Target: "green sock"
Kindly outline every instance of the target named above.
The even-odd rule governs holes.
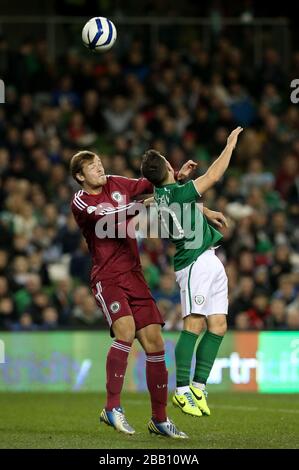
[[[222,341],[223,337],[213,333],[206,331],[198,345],[196,352],[196,364],[195,368],[194,381],[199,383],[206,384],[208,378],[218,352],[220,345]]]
[[[175,348],[176,370],[176,375],[177,387],[186,386],[190,384],[190,374],[192,359],[196,342],[198,338],[197,334],[184,330],[181,333],[178,341]]]

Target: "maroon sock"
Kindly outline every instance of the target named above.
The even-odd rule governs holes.
[[[155,420],[159,422],[163,422],[167,420],[166,411],[168,391],[168,374],[165,363],[165,351],[160,351],[162,352],[147,353],[146,362],[146,376],[148,389],[151,397],[152,411],[152,415]]]
[[[107,395],[107,400],[106,409],[110,411],[114,408],[120,406],[120,396],[124,381],[125,372],[126,372],[128,356],[131,348],[132,343],[130,343],[120,340],[115,340],[112,345],[107,356],[106,367],[106,371],[107,381],[106,385]]]

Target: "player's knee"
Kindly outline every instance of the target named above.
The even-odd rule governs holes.
[[[130,316],[126,316],[118,319],[116,321],[113,325],[112,329],[114,334],[117,339],[130,343],[134,342],[136,332],[135,329],[135,324],[133,318]]]
[[[159,352],[164,350],[164,342],[162,337],[160,333],[159,334],[151,335],[147,337],[145,343],[144,341],[144,346],[145,352],[150,353]]]
[[[116,339],[129,343],[133,343],[133,342],[135,338],[135,331],[134,333],[128,332],[123,332],[116,335],[115,334]]]
[[[135,338],[135,329],[131,330],[125,331],[120,331],[116,334],[115,335],[116,338],[122,341],[128,342],[129,343],[133,343],[133,342]]]
[[[159,352],[164,350],[164,342],[161,337],[161,339],[156,338],[151,341],[148,341],[145,348],[147,353]]]
[[[206,326],[204,319],[200,316],[199,315],[195,316],[192,315],[188,316],[184,319],[184,330],[199,335],[201,332]]]
[[[163,351],[165,347],[164,342],[161,336],[158,338],[156,338],[154,344],[153,342],[153,347],[156,349],[153,352]]]
[[[211,326],[210,324],[208,330],[212,333],[213,333],[219,336],[224,336],[227,330],[227,325],[226,318],[224,319],[219,319],[219,321],[215,321]]]
[[[214,331],[210,331],[213,333],[218,335],[219,336],[224,336],[227,330],[227,326],[225,325],[221,326],[219,326],[214,329]]]

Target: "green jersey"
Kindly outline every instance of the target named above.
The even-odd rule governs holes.
[[[176,247],[176,252],[174,258],[174,267],[175,271],[179,271],[189,265],[198,258],[198,256],[217,243],[222,237],[221,233],[209,225],[206,218],[196,204],[197,199],[200,195],[197,191],[193,181],[189,181],[188,183],[181,185],[177,183],[170,184],[160,187],[155,187],[154,197],[157,207],[160,220],[160,225],[161,237],[170,238]]]

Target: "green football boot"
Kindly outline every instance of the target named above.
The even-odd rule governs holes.
[[[197,404],[190,390],[181,395],[175,393],[172,399],[173,405],[180,408],[181,409],[183,413],[191,415],[195,417],[199,417],[203,415]]]
[[[192,385],[190,385],[190,389],[192,393],[193,398],[201,412],[206,416],[210,416],[211,413],[209,407],[208,407],[206,398],[207,396],[207,392],[200,390],[202,389],[197,388]]]

